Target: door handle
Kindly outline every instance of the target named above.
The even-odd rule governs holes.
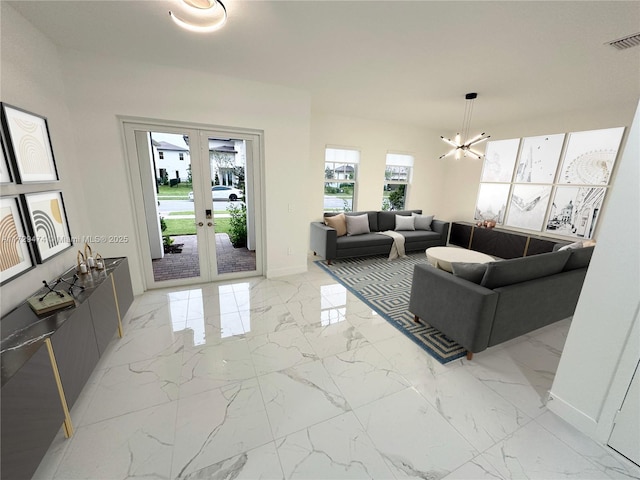
[[[200,227],[204,226],[204,223],[202,222],[197,222],[196,225]]]
[[[209,222],[206,224],[210,227],[214,226],[215,225],[211,222]]]

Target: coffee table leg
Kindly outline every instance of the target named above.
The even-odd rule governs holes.
[[[421,322],[420,321],[419,317],[416,315],[414,315],[414,321],[417,323]]]
[[[468,361],[472,360],[473,356],[473,352],[467,351],[466,357]]]

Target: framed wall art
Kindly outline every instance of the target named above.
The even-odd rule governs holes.
[[[45,182],[57,181],[58,177],[46,118],[4,103],[2,103],[1,115],[2,119],[2,126],[7,146],[7,152],[12,163],[17,183]]]
[[[500,224],[504,223],[504,216],[506,211],[509,192],[510,188],[510,184],[495,184],[485,183],[480,185],[474,218],[476,220],[484,221],[485,220],[492,220]]]
[[[0,184],[11,183],[12,179],[11,173],[7,159],[7,156],[4,144],[4,139],[3,141],[0,135]]]
[[[539,185],[517,184],[513,188],[512,194],[510,199],[506,225],[521,228],[540,231],[544,225],[544,221],[552,189],[552,185]]]
[[[28,219],[29,234],[32,238],[32,242],[37,263],[42,263],[72,246],[72,241],[61,191],[49,191],[23,195],[23,201]]]
[[[565,184],[607,185],[618,153],[624,131],[624,127],[605,129],[570,133],[559,177],[558,183]]]
[[[520,138],[495,141],[488,141],[485,151],[481,182],[511,182],[520,143]]]
[[[554,181],[565,137],[565,134],[555,134],[532,137],[528,137],[523,139],[522,147],[516,169],[514,180],[517,183],[535,183],[552,184]]]
[[[592,238],[607,188],[592,186],[579,187],[571,186],[558,186],[555,190],[553,201],[545,230],[550,233],[587,239]]]
[[[35,267],[34,259],[29,245],[27,233],[23,221],[17,196],[0,197],[0,285],[1,285]]]

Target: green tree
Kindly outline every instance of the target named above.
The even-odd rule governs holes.
[[[404,208],[405,198],[405,189],[406,185],[402,184],[404,185],[399,185],[397,189],[390,193],[389,198],[389,202],[391,206],[391,210],[401,210]]]
[[[326,166],[325,171],[325,178],[328,179],[333,179],[334,177],[334,171],[328,166]]]

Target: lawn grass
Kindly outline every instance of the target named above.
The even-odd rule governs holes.
[[[191,235],[196,233],[195,219],[177,219],[165,218],[165,222],[167,226],[166,230],[162,232],[163,236],[170,235],[168,236],[179,235]],[[230,223],[230,218],[215,219],[215,233],[229,233]]]
[[[169,198],[177,200],[188,200],[188,193],[193,190],[192,184],[185,183],[181,183],[174,187],[171,187],[167,185],[160,185],[158,188],[158,198]]]

